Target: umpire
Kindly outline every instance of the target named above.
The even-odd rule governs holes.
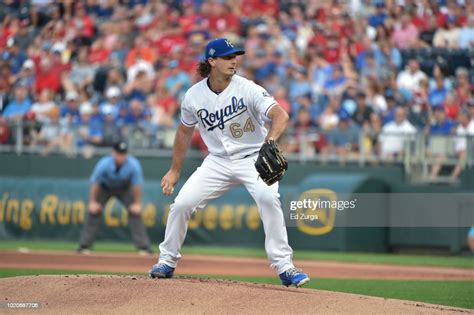
[[[129,223],[133,241],[141,254],[151,254],[150,242],[141,218],[141,202],[142,186],[144,181],[142,169],[138,160],[127,153],[127,143],[122,140],[114,144],[112,153],[102,158],[96,165],[90,179],[91,184],[90,191],[89,209],[86,221],[83,227],[78,253],[87,254],[95,239],[102,218],[101,213],[103,207],[111,197],[116,197],[127,209],[129,213]]]

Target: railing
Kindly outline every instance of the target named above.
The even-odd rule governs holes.
[[[361,166],[397,164],[403,165],[407,175],[414,180],[421,181],[447,181],[442,171],[437,178],[431,178],[431,169],[438,165],[445,168],[454,168],[458,166],[463,169],[474,167],[474,136],[440,135],[426,135],[421,131],[415,134],[383,133],[384,137],[390,136],[403,142],[400,152],[390,155],[383,154],[378,147],[382,139],[380,134],[376,135],[361,131],[354,149],[348,150],[348,154],[343,156],[337,154],[336,150],[330,151],[331,144],[318,148],[317,143],[324,138],[329,138],[334,131],[325,131],[313,129],[300,134],[288,133],[282,140],[282,146],[289,160],[302,163],[341,164],[348,164]],[[21,122],[9,123],[10,135],[9,140],[5,143],[1,143],[2,138],[0,134],[0,152],[6,152],[20,154],[61,154],[69,156],[79,156],[90,157],[110,153],[110,147],[114,140],[109,138],[95,144],[81,141],[80,127],[67,127],[67,132],[62,131],[65,143],[57,143],[52,147],[50,143],[38,141],[35,136],[40,128],[37,123]],[[139,126],[126,126],[121,128],[116,137],[122,137],[127,140],[131,151],[135,156],[150,157],[171,157],[174,140],[175,128],[159,128],[152,133]],[[206,154],[195,147],[191,147],[189,157],[203,158]],[[285,142],[289,140],[297,143],[290,152],[285,150]],[[459,151],[460,147],[465,147],[465,152],[461,157]],[[61,126],[56,124],[59,138]],[[369,139],[377,143],[367,146]]]
[[[391,165],[395,164],[402,165],[408,178],[415,182],[452,183],[457,181],[459,175],[455,172],[457,167],[461,170],[474,167],[474,136],[442,135],[425,135],[421,130],[415,134],[383,133],[385,137],[397,137],[404,142],[401,151],[394,155],[388,156],[373,148],[367,150],[367,140],[371,135],[366,132],[360,132],[358,138],[358,150],[347,156],[339,156],[332,153],[315,153],[308,149],[308,144],[312,146],[323,137],[328,136],[332,131],[326,132],[313,130],[299,136],[299,152],[287,154],[289,158],[303,163],[314,162],[325,164],[333,163],[358,165],[362,167],[370,165]],[[381,135],[377,135],[378,142],[383,141]]]
[[[95,143],[85,140],[81,136],[81,126],[65,126],[61,123],[57,124],[44,124],[40,125],[35,122],[31,122],[17,121],[19,122],[8,122],[9,136],[6,141],[2,136],[0,131],[0,153],[32,154],[45,155],[55,154],[56,155],[65,155],[69,157],[81,156],[87,158],[94,156],[101,156],[110,153],[110,148],[114,142],[120,139],[124,139],[128,142],[130,150],[135,155],[143,157],[155,156],[156,157],[171,157],[175,134],[176,130],[172,128],[158,128],[152,133],[148,133],[146,129],[141,126],[135,125],[124,126],[118,129],[117,133],[103,137],[102,140]],[[45,141],[40,139],[39,134],[39,130],[48,127],[57,128],[57,134],[56,141]],[[201,158],[206,154],[196,149],[191,149],[189,153],[190,157]]]

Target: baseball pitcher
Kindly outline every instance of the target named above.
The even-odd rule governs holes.
[[[166,228],[164,241],[160,245],[160,256],[158,261],[149,272],[151,278],[171,278],[181,256],[180,250],[187,232],[188,222],[193,212],[204,208],[210,200],[217,198],[235,185],[243,184],[256,202],[266,235],[265,248],[272,267],[276,270],[284,286],[294,285],[299,287],[309,282],[309,277],[299,269],[295,268],[292,262],[292,249],[289,245],[285,223],[278,192],[278,183],[287,168],[287,162],[275,142],[284,131],[288,121],[288,115],[262,87],[236,74],[237,56],[244,54],[243,50],[236,49],[228,39],[220,38],[209,42],[205,51],[205,60],[199,64],[198,72],[204,79],[192,86],[186,93],[181,106],[181,121],[176,134],[171,168],[163,178],[161,184],[164,195],[171,195],[179,178],[186,152],[196,125],[209,150],[209,154],[198,169],[193,173],[179,192],[171,206]],[[272,123],[269,131],[264,127],[263,116],[268,117]]]

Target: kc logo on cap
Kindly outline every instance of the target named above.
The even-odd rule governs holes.
[[[211,57],[222,57],[233,54],[237,55],[241,55],[245,53],[245,51],[240,49],[236,49],[232,43],[227,39],[223,38],[219,38],[211,41],[207,44],[205,52],[205,58],[206,60]]]

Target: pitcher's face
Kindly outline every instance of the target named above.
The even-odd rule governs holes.
[[[217,71],[219,73],[223,75],[230,76],[231,76],[236,73],[237,61],[237,55],[235,54],[225,56],[221,57],[211,58],[211,63]]]

